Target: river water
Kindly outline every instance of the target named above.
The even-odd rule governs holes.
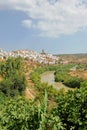
[[[60,82],[55,82],[54,71],[46,71],[48,72],[44,72],[41,76],[41,82],[44,83],[48,83],[48,85],[52,85],[54,88],[58,90],[63,88],[67,91],[68,90],[72,90]]]

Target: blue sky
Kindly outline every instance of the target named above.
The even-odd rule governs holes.
[[[8,0],[6,1],[4,0],[0,2],[0,48],[5,49],[3,50],[9,51],[23,49],[28,49],[33,50],[39,52],[43,49],[48,53],[58,54],[67,53],[86,53],[87,51],[87,4],[86,0],[70,0],[70,2],[67,0],[31,0],[33,1],[27,0]]]

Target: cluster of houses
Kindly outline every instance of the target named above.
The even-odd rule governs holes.
[[[0,59],[5,59],[3,58],[7,59],[9,57],[16,57],[21,56],[22,58],[26,58],[33,61],[45,64],[56,64],[58,62],[59,58],[58,56],[53,56],[55,55],[45,53],[43,49],[41,53],[34,52],[36,51],[26,50],[28,49],[24,50],[19,50],[10,52],[2,51],[4,50],[0,49]]]

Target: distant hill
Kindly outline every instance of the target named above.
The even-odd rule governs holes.
[[[69,57],[82,58],[86,58],[87,57],[87,53],[80,53],[78,54],[59,54],[55,55],[58,56]]]
[[[55,55],[61,58],[62,59],[66,60],[70,62],[81,63],[87,63],[87,53],[82,53],[78,54],[61,54]]]

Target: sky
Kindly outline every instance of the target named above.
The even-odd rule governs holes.
[[[0,0],[0,48],[1,48],[6,51],[10,51],[14,50],[25,49],[33,50],[39,52],[43,49],[48,53],[57,54],[81,53],[87,53],[87,0]]]

